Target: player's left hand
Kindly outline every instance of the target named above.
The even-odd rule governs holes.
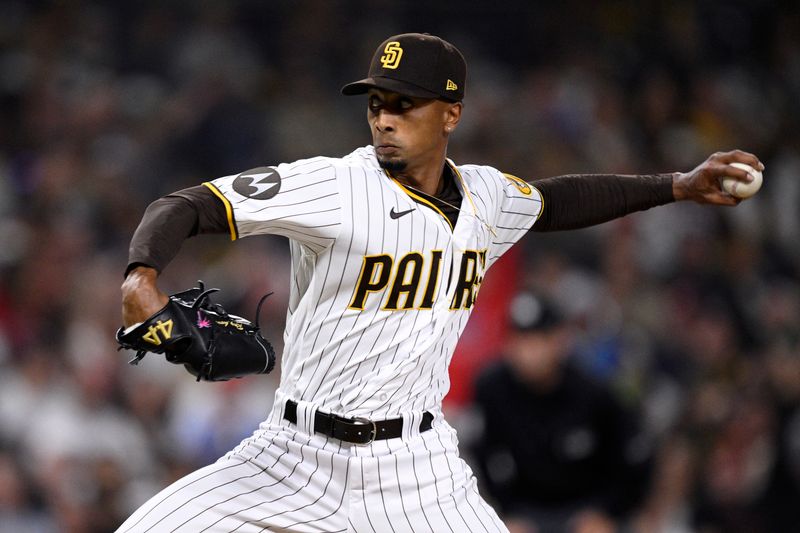
[[[247,375],[269,373],[275,365],[275,355],[273,347],[261,334],[258,318],[262,304],[268,295],[263,297],[257,308],[255,323],[228,313],[221,304],[211,304],[209,295],[219,289],[206,289],[200,281],[199,286],[170,296],[164,306],[137,326],[118,328],[116,338],[121,348],[136,350],[136,357],[129,363],[136,364],[149,352],[166,355],[166,359],[175,364],[182,364],[197,380],[222,381]]]
[[[721,189],[721,179],[726,176],[730,176],[746,182],[751,181],[751,176],[745,171],[730,164],[736,162],[746,164],[760,171],[764,171],[764,166],[755,155],[739,150],[735,150],[728,152],[717,152],[711,155],[708,159],[691,171],[686,173],[676,173],[673,182],[673,192],[676,200],[691,200],[699,203],[730,206],[736,205],[742,201]]]

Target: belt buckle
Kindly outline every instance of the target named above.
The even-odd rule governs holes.
[[[352,421],[362,423],[362,424],[371,426],[371,430],[369,436],[369,440],[363,443],[359,442],[353,444],[362,445],[367,445],[372,443],[376,439],[377,435],[377,427],[375,422],[371,420],[365,418],[359,417],[355,417],[351,419]]]

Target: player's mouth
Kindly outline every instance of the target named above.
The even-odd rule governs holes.
[[[375,146],[375,151],[382,155],[396,152],[400,148],[395,144],[383,143]]]
[[[394,155],[399,151],[399,147],[395,145],[386,143],[376,145],[375,149],[377,154],[381,156],[387,156]]]

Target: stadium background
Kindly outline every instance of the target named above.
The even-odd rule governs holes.
[[[658,452],[654,483],[630,523],[641,532],[662,524],[671,531],[775,531],[799,522],[800,448],[800,10],[793,2],[748,1],[452,2],[378,1],[96,2],[0,2],[0,485],[0,532],[111,532],[130,511],[168,481],[216,458],[252,431],[270,407],[277,375],[220,384],[197,384],[180,369],[149,357],[139,368],[128,368],[111,335],[119,324],[119,289],[128,240],[146,205],[160,194],[248,168],[314,155],[342,155],[369,141],[362,100],[339,97],[339,86],[362,76],[375,45],[390,34],[426,30],[456,43],[467,56],[469,69],[465,114],[449,153],[458,162],[488,163],[527,179],[579,172],[648,173],[690,169],[714,151],[738,147],[758,154],[767,166],[762,193],[735,209],[709,209],[687,204],[656,209],[588,230],[529,237],[486,278],[477,311],[455,357],[447,409],[466,443],[471,439],[470,381],[480,367],[503,351],[505,304],[517,288],[528,284],[556,297],[580,325],[578,357],[585,369],[614,389],[627,404],[641,407]],[[198,278],[224,289],[225,304],[249,317],[260,294],[275,290],[271,316],[263,317],[268,337],[280,343],[288,283],[287,247],[281,239],[255,238],[232,246],[223,238],[192,239],[163,276],[163,289],[175,292]]]

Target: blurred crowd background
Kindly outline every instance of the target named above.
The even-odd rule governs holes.
[[[763,191],[734,209],[679,204],[655,209],[587,230],[530,235],[488,274],[476,311],[454,359],[447,413],[460,432],[465,457],[481,438],[471,384],[487,364],[505,357],[507,302],[520,287],[534,288],[559,303],[574,325],[574,362],[630,409],[638,411],[653,451],[652,475],[637,504],[618,523],[622,531],[663,532],[800,531],[800,138],[800,9],[796,2],[738,1],[459,2],[306,0],[133,2],[0,0],[0,532],[110,532],[136,507],[172,480],[219,457],[255,429],[271,406],[278,373],[219,384],[196,383],[187,373],[151,355],[135,368],[126,364],[132,353],[118,352],[112,334],[120,324],[119,290],[130,238],[146,205],[161,194],[246,169],[314,155],[340,156],[370,142],[363,100],[339,96],[340,85],[363,76],[375,46],[390,34],[422,30],[442,36],[464,51],[469,69],[464,118],[450,145],[450,156],[458,163],[486,163],[529,180],[569,173],[649,173],[690,170],[714,151],[740,148],[757,154],[766,165]],[[280,350],[288,284],[288,248],[282,239],[259,236],[232,245],[224,236],[191,239],[161,278],[165,292],[181,291],[198,278],[223,289],[224,302],[235,313],[251,317],[261,294],[276,291],[261,322]]]

